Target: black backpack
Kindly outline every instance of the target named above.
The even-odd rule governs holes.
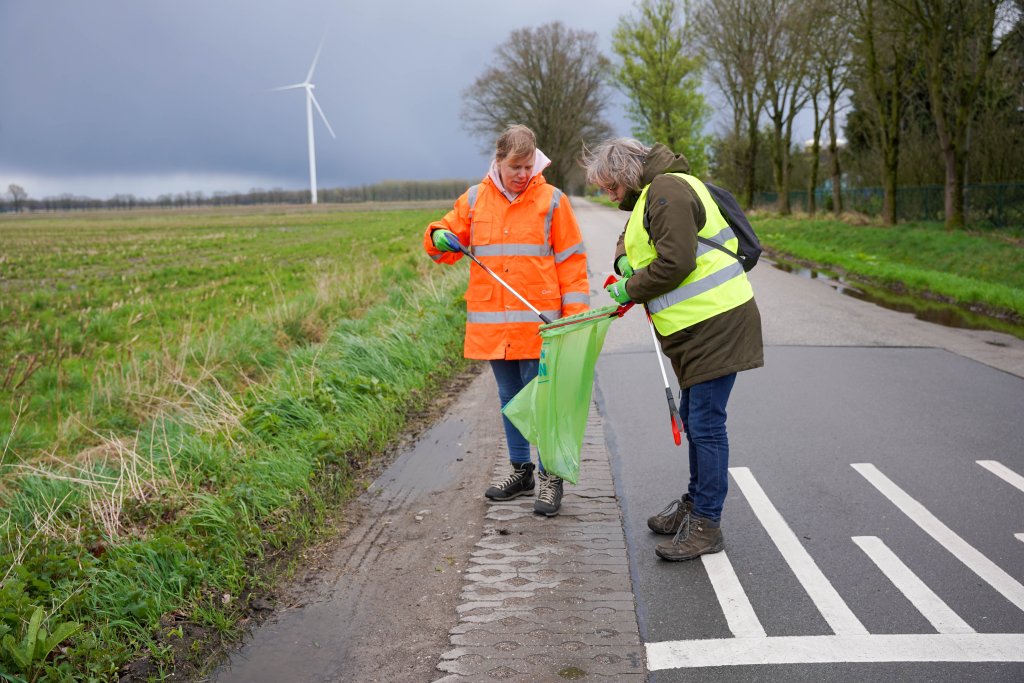
[[[738,239],[738,254],[704,237],[698,236],[698,241],[723,252],[738,260],[745,271],[750,271],[756,264],[762,252],[761,244],[747,218],[733,195],[728,191],[705,181],[706,187],[725,220]],[[645,210],[644,221],[644,227],[649,231],[649,219]]]

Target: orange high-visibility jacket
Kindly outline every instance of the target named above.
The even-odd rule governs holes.
[[[454,232],[477,258],[551,320],[589,310],[589,294],[585,250],[579,227],[566,195],[536,174],[525,189],[511,203],[488,177],[462,194],[444,218],[427,226],[423,246],[434,261],[452,265],[464,256],[459,252],[440,252],[433,244],[431,233],[438,228]],[[471,262],[469,283],[465,295],[467,314],[464,356],[471,359],[536,359],[540,354],[539,317],[478,266]]]

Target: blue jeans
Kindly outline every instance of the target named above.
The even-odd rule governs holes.
[[[733,373],[728,375],[695,385],[681,391],[679,411],[684,423],[689,452],[690,474],[688,492],[693,501],[692,515],[712,520],[716,523],[720,522],[728,487],[728,472],[729,448],[726,427],[726,406],[737,375]]]
[[[539,359],[523,359],[521,360],[493,360],[489,361],[497,383],[499,397],[502,408],[539,373]],[[510,461],[517,464],[531,462],[531,447],[529,442],[511,422],[502,413],[502,417]],[[544,471],[542,465],[539,470]]]

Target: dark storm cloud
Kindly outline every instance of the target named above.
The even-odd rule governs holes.
[[[301,90],[270,92],[271,88],[302,82],[321,38],[327,35],[315,75],[316,95],[338,137],[333,141],[320,120],[315,121],[319,186],[334,187],[396,179],[478,178],[488,161],[481,140],[467,137],[459,119],[461,94],[493,59],[494,49],[515,28],[560,20],[570,27],[597,32],[605,51],[616,21],[629,5],[609,0],[524,0],[515,4],[489,5],[461,0],[446,3],[283,1],[253,3],[229,0],[19,2],[0,0],[0,109],[0,192],[23,176],[44,182],[51,192],[81,192],[74,184],[92,176],[127,185],[132,177],[228,177],[300,188],[308,184],[304,95]],[[620,112],[608,112],[610,121],[625,133]],[[111,187],[104,193],[141,192],[130,187]],[[204,190],[245,190],[249,187],[195,187]]]

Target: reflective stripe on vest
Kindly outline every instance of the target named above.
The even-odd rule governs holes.
[[[712,247],[698,243],[695,269],[677,288],[648,302],[648,309],[659,334],[668,335],[741,305],[753,297],[753,292],[742,266],[732,257]],[[634,270],[646,267],[657,257],[657,252],[643,223],[649,185],[643,189],[626,226],[624,242],[627,257]],[[704,207],[707,221],[697,234],[734,251],[738,248],[738,241],[702,182],[688,174],[672,173],[691,185]]]
[[[508,310],[504,311],[490,312],[467,311],[467,322],[481,324],[529,323],[537,323],[541,321],[535,312],[528,310]],[[540,311],[549,319],[553,320],[561,317],[561,310]]]

